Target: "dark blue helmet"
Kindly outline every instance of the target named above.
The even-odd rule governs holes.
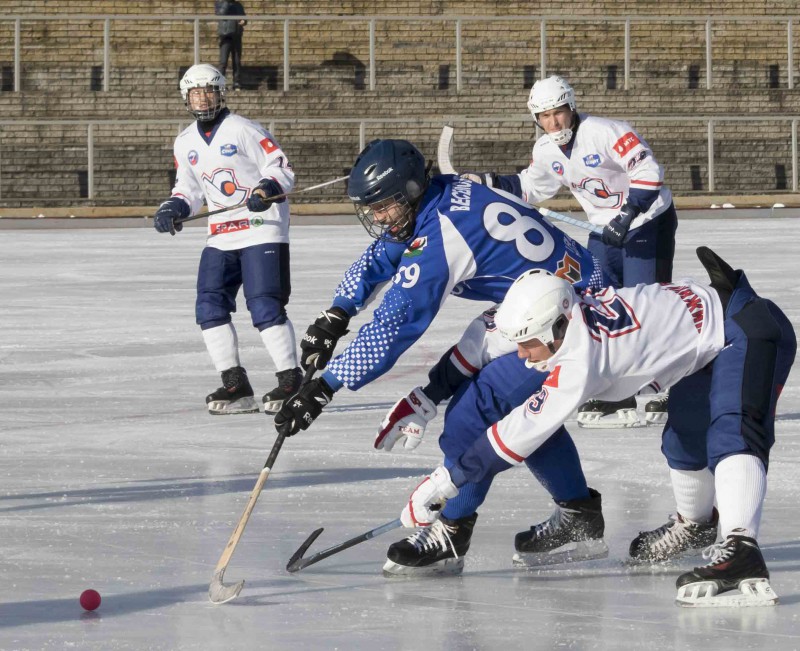
[[[359,155],[351,169],[348,184],[348,195],[354,203],[357,215],[369,234],[376,238],[383,238],[395,241],[404,241],[412,237],[417,207],[428,186],[428,177],[425,159],[416,147],[408,141],[387,139],[371,141]]]

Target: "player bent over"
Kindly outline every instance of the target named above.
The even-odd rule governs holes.
[[[778,600],[769,583],[769,573],[757,543],[770,449],[774,441],[774,418],[776,403],[796,355],[796,337],[790,321],[774,303],[757,295],[742,271],[735,271],[705,246],[697,254],[711,276],[711,288],[690,281],[607,290],[581,299],[561,279],[530,271],[516,280],[496,316],[496,324],[506,337],[517,343],[519,355],[529,365],[550,373],[540,390],[475,441],[450,467],[440,466],[415,489],[400,517],[407,526],[429,525],[437,519],[441,503],[458,496],[461,485],[478,483],[518,463],[543,444],[589,394],[612,400],[633,393],[651,383],[670,388],[681,397],[680,408],[670,407],[662,448],[673,474],[686,473],[687,480],[672,481],[679,513],[690,511],[712,518],[714,494],[717,501],[722,542],[708,550],[709,563],[677,578],[677,604],[693,606],[734,606],[773,605]]]
[[[174,233],[183,230],[181,221],[197,213],[205,200],[211,211],[246,203],[241,207],[209,218],[207,242],[200,259],[197,282],[196,319],[215,368],[222,375],[222,386],[205,398],[210,414],[232,414],[259,411],[246,371],[240,364],[237,335],[230,316],[236,309],[236,295],[242,287],[252,321],[277,369],[278,386],[264,395],[262,399],[266,413],[277,413],[286,398],[298,389],[302,375],[298,366],[294,331],[285,309],[290,297],[289,206],[285,198],[273,200],[268,198],[290,192],[294,186],[294,172],[276,140],[259,124],[230,112],[225,106],[226,79],[215,67],[201,63],[188,69],[179,85],[187,109],[197,120],[177,137],[174,146],[176,180],[171,197],[162,203],[154,217],[156,231]]]
[[[279,430],[289,435],[308,428],[342,386],[355,391],[389,371],[401,355],[423,335],[450,294],[477,301],[500,302],[514,278],[529,269],[544,269],[562,278],[578,292],[605,283],[600,267],[588,251],[544,219],[534,208],[517,198],[451,175],[429,178],[424,157],[411,143],[401,140],[375,140],[362,151],[352,167],[347,191],[365,228],[375,239],[344,275],[332,303],[308,329],[301,342],[301,365],[326,369],[322,376],[311,381],[286,403],[274,419]],[[563,427],[551,439],[549,449],[531,455],[528,464],[558,502],[590,501],[599,512],[599,498],[588,489],[575,446]],[[507,412],[539,388],[546,374],[527,368],[514,354],[515,346],[504,340],[496,351],[498,373],[484,376],[489,414]],[[489,488],[488,482],[448,503],[444,513],[450,537],[457,536],[463,551],[467,548],[479,507]],[[350,321],[388,281],[391,285],[368,321],[341,354],[331,360],[336,343],[348,330]],[[428,397],[411,395],[406,404],[407,411],[431,409]],[[439,533],[439,526],[421,532],[426,539]],[[376,446],[385,445],[390,439],[379,435]],[[390,446],[398,439],[393,433]]]

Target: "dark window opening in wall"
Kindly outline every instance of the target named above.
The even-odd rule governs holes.
[[[175,186],[176,178],[176,171],[173,167],[173,169],[168,170],[167,175],[168,173],[168,182],[169,186],[168,191],[171,191],[174,186]]]
[[[536,80],[535,78],[536,70],[535,66],[531,65],[524,65],[523,68],[523,87],[529,90]]]
[[[779,72],[780,66],[777,64],[772,64],[768,66],[769,88],[779,88]]]
[[[786,166],[783,164],[775,164],[776,190],[787,190],[787,181]]]
[[[607,89],[611,90],[615,90],[617,87],[617,79],[618,65],[609,65],[607,71],[607,76],[606,85]]]
[[[91,66],[90,87],[90,91],[103,91],[103,66]]]
[[[77,170],[77,178],[79,189],[79,198],[88,198],[89,195],[88,190],[88,171],[84,170]]]
[[[700,69],[699,65],[690,65],[688,69],[688,89],[698,89],[700,80]]]
[[[690,165],[690,172],[691,184],[692,190],[699,191],[703,190],[700,167],[699,165]]]
[[[450,65],[439,65],[438,90],[445,90],[449,89],[450,83]]]
[[[13,66],[2,66],[0,69],[0,91],[5,92],[10,92],[14,90],[14,83]]]

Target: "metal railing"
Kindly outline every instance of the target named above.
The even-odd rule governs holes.
[[[366,23],[368,27],[369,57],[369,90],[376,90],[376,23],[381,22],[427,22],[452,23],[454,32],[456,80],[456,90],[461,93],[463,76],[462,63],[463,42],[462,25],[470,22],[529,21],[539,24],[540,46],[539,58],[541,79],[547,76],[547,61],[548,23],[622,24],[624,28],[623,36],[624,56],[624,91],[630,88],[631,24],[695,23],[705,25],[706,89],[712,89],[712,28],[713,24],[738,23],[773,23],[785,26],[788,81],[788,89],[794,88],[793,24],[798,16],[752,16],[730,15],[694,16],[647,16],[641,15],[593,17],[566,15],[532,14],[528,15],[485,16],[448,15],[444,16],[402,16],[382,15],[368,16],[295,15],[246,15],[247,22],[272,22],[279,21],[283,23],[283,91],[290,91],[290,24],[298,22],[315,22]],[[108,91],[111,65],[111,21],[134,21],[191,22],[193,26],[193,63],[200,63],[200,23],[230,20],[230,17],[204,14],[192,15],[98,15],[92,14],[24,15],[2,14],[0,21],[14,21],[14,92],[21,90],[21,66],[22,58],[21,23],[31,21],[103,21],[103,62],[102,91]]]
[[[668,123],[686,125],[701,123],[706,127],[708,193],[716,192],[715,173],[715,127],[723,123],[776,122],[785,125],[791,144],[791,192],[798,192],[798,123],[800,115],[740,116],[682,116],[667,115],[663,116],[620,116],[626,120],[637,124]],[[263,120],[273,135],[280,136],[279,125],[358,125],[359,132],[357,152],[362,150],[366,143],[368,125],[419,125],[438,128],[445,124],[486,123],[493,125],[532,122],[531,115],[515,115],[483,116],[476,117],[456,116],[421,118],[396,118],[374,119],[342,118],[320,119],[291,118]],[[94,136],[96,128],[102,126],[175,126],[177,135],[187,123],[187,120],[167,119],[137,120],[8,120],[0,119],[0,128],[70,126],[86,128],[87,199],[94,199],[96,169]],[[0,181],[2,178],[2,164],[0,160]]]

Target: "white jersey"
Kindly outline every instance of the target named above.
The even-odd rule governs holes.
[[[204,134],[196,122],[184,130],[174,142],[174,152],[177,174],[172,196],[180,197],[189,204],[192,216],[199,211],[205,200],[210,211],[241,203],[248,198],[261,179],[268,178],[275,179],[285,193],[294,188],[294,173],[285,155],[272,135],[258,123],[229,112],[209,135]],[[288,201],[273,204],[266,212],[252,213],[244,207],[209,218],[207,245],[223,250],[234,250],[265,243],[289,243],[289,205]]]
[[[663,182],[663,169],[656,160],[648,144],[625,122],[582,114],[568,155],[546,135],[539,138],[533,148],[530,166],[519,174],[522,188],[522,198],[527,202],[535,204],[553,197],[563,185],[569,189],[582,207],[591,223],[603,227],[620,212],[632,189],[660,192],[649,208],[634,219],[630,228],[637,228],[667,209],[672,203],[671,191]]]
[[[562,346],[547,363],[549,375],[538,392],[486,432],[496,454],[510,464],[520,463],[562,425],[580,405],[590,399],[618,401],[640,392],[647,393],[662,392],[682,379],[704,367],[718,355],[724,344],[724,320],[722,304],[715,290],[687,279],[677,283],[648,285],[641,284],[631,288],[607,288],[594,296],[583,297],[572,309],[571,320]]]

